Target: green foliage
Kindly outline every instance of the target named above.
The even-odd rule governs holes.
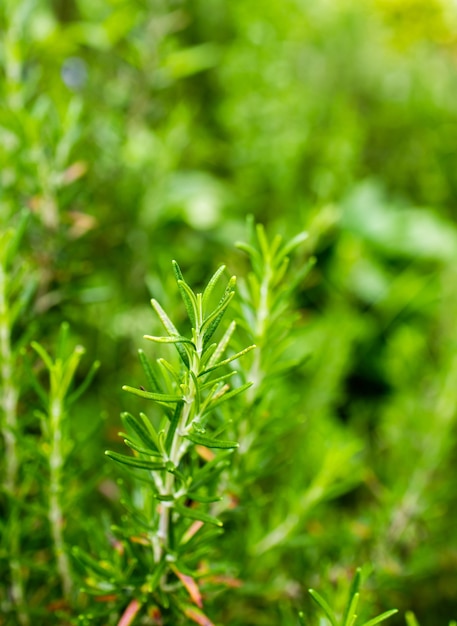
[[[49,392],[47,393],[38,380],[32,379],[32,383],[44,406],[44,412],[36,411],[41,423],[42,445],[47,462],[49,475],[48,492],[48,516],[57,568],[64,597],[69,600],[72,593],[73,580],[65,541],[63,535],[63,529],[65,522],[64,509],[65,501],[64,494],[68,486],[64,483],[69,480],[69,476],[64,477],[64,470],[68,458],[74,450],[74,445],[69,428],[68,408],[83,392],[89,385],[100,363],[95,362],[79,387],[70,393],[71,386],[84,351],[83,346],[77,346],[68,354],[68,341],[69,325],[64,323],[61,327],[58,339],[57,358],[52,358],[43,346],[36,342],[32,342],[32,346],[41,358],[49,374]]]
[[[215,535],[205,525],[222,527],[224,523],[213,514],[214,503],[221,500],[220,484],[227,465],[227,453],[240,445],[235,441],[220,439],[219,434],[226,430],[228,424],[221,419],[220,406],[248,389],[251,385],[247,383],[231,389],[227,381],[234,372],[222,373],[225,366],[236,361],[252,349],[254,345],[225,357],[233,327],[233,323],[218,341],[210,344],[234,295],[235,277],[230,279],[218,303],[211,307],[211,295],[225,268],[220,268],[210,280],[203,293],[195,293],[185,281],[178,264],[174,260],[173,267],[178,286],[192,327],[189,337],[182,335],[156,300],[152,299],[152,305],[167,334],[163,336],[144,335],[146,339],[160,345],[173,344],[180,361],[171,362],[162,358],[150,361],[142,351],[140,359],[151,387],[151,391],[124,386],[124,390],[155,403],[162,409],[163,415],[156,425],[143,413],[136,417],[128,413],[121,415],[127,433],[120,433],[133,456],[107,450],[106,455],[140,479],[132,498],[127,504],[127,518],[121,526],[113,530],[122,558],[110,567],[110,573],[77,548],[75,555],[87,569],[85,578],[87,591],[92,594],[113,593],[120,604],[126,603],[126,594],[131,599],[124,616],[135,601],[146,608],[152,604],[167,623],[179,623],[185,616],[199,623],[199,619],[210,620],[189,604],[190,600],[202,609],[202,595],[195,579],[211,576],[211,569],[203,573],[199,567],[201,553],[210,549],[209,540]],[[125,571],[129,571],[129,580],[125,579]],[[175,588],[178,581],[181,591]]]
[[[308,617],[309,588],[317,589],[340,622],[345,616],[348,583],[357,567],[370,562],[375,574],[365,582],[357,625],[395,605],[401,612],[388,623],[433,626],[456,618],[455,451],[457,394],[455,264],[457,254],[455,146],[457,139],[455,51],[457,14],[453,4],[439,0],[232,1],[142,0],[4,0],[0,5],[0,467],[0,625],[67,624],[215,623],[242,626],[296,625],[301,608]],[[239,277],[236,285],[227,279],[222,264]],[[179,439],[179,467],[169,458]],[[103,363],[96,377],[85,361]],[[160,519],[168,529],[165,538],[156,535]],[[138,336],[148,335],[138,359]],[[181,429],[186,412],[194,427]],[[329,621],[317,606],[316,620]]]
[[[324,613],[331,626],[355,626],[358,616],[357,612],[360,599],[361,570],[359,567],[354,576],[348,596],[346,605],[340,620],[338,619],[334,611],[327,602],[318,592],[313,589],[308,590],[311,597]],[[397,609],[392,609],[381,614],[376,617],[364,622],[362,626],[374,626],[382,622],[397,613]],[[299,613],[300,621],[303,626],[306,626],[303,613]]]

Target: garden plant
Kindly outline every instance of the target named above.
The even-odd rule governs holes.
[[[211,0],[2,0],[0,10],[0,626],[188,626],[376,626],[455,626],[457,617],[457,551],[455,477],[457,450],[457,341],[456,90],[457,8],[443,0],[283,0]]]

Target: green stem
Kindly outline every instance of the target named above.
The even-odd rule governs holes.
[[[14,361],[11,344],[11,331],[8,307],[7,288],[7,276],[4,265],[0,264],[0,356],[1,364],[0,371],[2,392],[0,398],[0,407],[3,414],[3,420],[1,425],[5,448],[6,469],[5,474],[5,490],[12,503],[17,496],[18,486],[19,459],[17,441],[17,431],[18,427],[17,410],[19,393],[13,377]],[[17,532],[14,528],[13,540],[10,544],[10,553],[11,597],[16,608],[19,621],[22,626],[26,626],[30,623],[25,607],[25,598],[19,557],[20,553],[20,539],[17,526]]]
[[[199,329],[202,324],[202,319],[201,300],[200,302],[199,318],[197,321],[198,330],[195,331],[194,336],[196,351],[190,365],[190,371],[188,379],[188,391],[184,399],[184,404],[181,416],[172,441],[169,457],[169,461],[177,468],[185,451],[183,434],[192,417],[197,391],[195,385],[194,378],[196,380],[200,371],[200,361],[203,350],[203,337]],[[169,526],[173,503],[162,502],[159,520],[159,527],[158,534],[161,545],[159,550],[155,549],[155,558],[156,562],[161,559],[163,553],[167,548],[169,544]],[[168,472],[165,481],[165,494],[174,494],[175,482],[175,476]]]
[[[64,407],[61,398],[53,398],[50,406],[51,445],[49,462],[50,466],[49,506],[48,515],[53,541],[58,570],[61,581],[64,594],[67,599],[70,595],[72,589],[70,565],[66,552],[63,534],[64,519],[61,501],[62,488],[61,481],[61,477],[64,459],[62,449],[62,430],[61,426],[64,414]]]
[[[258,347],[254,352],[253,362],[248,375],[248,379],[253,383],[247,393],[247,398],[249,403],[253,402],[263,379],[262,366],[261,362],[262,358],[262,352],[268,321],[270,314],[270,294],[271,288],[270,284],[273,276],[273,272],[270,264],[265,260],[265,266],[259,292],[259,304],[256,311],[255,326],[253,334],[254,342]]]

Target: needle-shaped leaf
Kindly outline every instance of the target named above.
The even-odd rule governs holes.
[[[216,526],[222,527],[223,523],[215,517],[205,513],[199,509],[196,509],[184,506],[178,503],[176,503],[174,507],[175,511],[181,515],[182,517],[186,517],[190,519],[197,520],[215,525]]]
[[[407,626],[420,626],[415,616],[411,611],[407,611],[405,615],[405,618]]]
[[[228,380],[234,376],[238,375],[238,371],[233,370],[225,374],[213,379],[207,381],[206,383],[200,384],[200,390],[203,391],[208,389],[212,387],[216,388],[220,383],[224,383]]]
[[[36,351],[41,358],[45,364],[48,370],[51,371],[53,368],[53,363],[51,357],[45,349],[45,348],[41,346],[42,345],[35,341],[31,341],[31,347]]]
[[[189,498],[197,502],[206,503],[210,503],[220,501],[222,500],[222,498],[218,496],[212,495],[214,496],[208,496],[202,495],[192,492],[188,492],[187,494],[188,498]]]
[[[223,302],[206,318],[204,323],[201,328],[204,329],[204,347],[208,344],[218,327],[223,317],[225,312],[229,305],[233,297],[235,292],[231,291],[227,296]]]
[[[354,594],[350,598],[347,611],[344,618],[343,626],[351,626],[354,624],[356,617],[356,612],[360,596],[358,592]]]
[[[225,265],[223,265],[218,268],[209,281],[203,293],[202,302],[204,311],[208,305],[211,295],[219,279],[222,275],[225,270]]]
[[[221,310],[224,310],[229,303],[235,292],[236,278],[235,276],[232,276],[228,282],[225,290],[217,306],[212,312],[207,315],[202,325],[202,330],[208,327],[219,314]]]
[[[170,452],[175,434],[177,426],[178,426],[180,417],[182,412],[183,402],[178,402],[176,405],[175,410],[171,419],[169,426],[165,443],[165,447],[168,453]]]
[[[336,617],[329,604],[318,592],[313,589],[308,590],[313,599],[324,612],[329,620],[333,626],[338,626]]]
[[[265,261],[269,261],[271,257],[270,249],[266,235],[264,226],[261,224],[256,224],[256,233],[257,237],[263,257]]]
[[[147,585],[147,589],[151,594],[155,590],[159,583],[167,567],[167,562],[164,557],[156,566],[152,574],[148,575],[146,580],[147,580],[146,587]]]
[[[207,368],[198,375],[201,376],[205,375],[212,371],[229,363],[243,356],[257,346],[253,345],[248,347],[226,359],[215,364]]]
[[[398,612],[397,608],[387,611],[372,619],[364,623],[362,626],[374,626],[384,621]]]
[[[298,616],[299,618],[300,626],[307,626],[307,624],[306,624],[303,612],[300,612]]]
[[[143,350],[139,349],[138,352],[139,358],[147,379],[149,387],[155,392],[161,393],[162,389],[154,372],[151,364],[145,354]]]
[[[175,382],[179,386],[181,382],[180,372],[164,358],[159,358],[157,361],[158,365],[164,370],[166,371],[167,375],[172,375],[168,377]]]
[[[171,336],[167,337],[161,336],[156,336],[144,335],[145,339],[158,343],[181,343],[190,344],[195,350],[195,344],[189,339],[183,336]]]
[[[232,454],[232,449],[228,449],[223,452],[219,453],[215,458],[205,464],[205,465],[195,472],[192,478],[192,482],[190,487],[192,490],[196,490],[205,484],[209,480],[214,478],[218,473],[223,471],[229,464],[227,457]]]
[[[173,259],[172,263],[173,269],[182,298],[189,318],[194,328],[196,328],[198,316],[197,303],[195,295],[190,287],[185,281],[181,270],[177,262]]]
[[[298,246],[309,238],[309,234],[304,231],[294,237],[285,244],[281,250],[278,256],[280,259],[288,255],[295,250]]]
[[[241,386],[226,393],[225,393],[210,403],[207,407],[205,412],[212,410],[228,400],[232,399],[252,386],[253,383],[249,382],[244,384]]]
[[[172,565],[171,568],[176,575],[181,581],[184,586],[188,592],[191,598],[196,605],[201,608],[203,606],[201,593],[198,586],[195,581],[192,577],[182,572],[180,572],[176,566]]]
[[[157,451],[160,451],[157,433],[152,425],[146,415],[140,413],[140,417],[136,417],[127,412],[121,413],[121,418],[126,428],[134,433],[147,448]]]
[[[75,558],[84,566],[84,568],[96,574],[102,578],[102,580],[105,580],[113,574],[111,564],[106,561],[100,562],[95,559],[86,552],[79,547],[72,547],[72,553]]]
[[[96,373],[100,367],[100,361],[95,361],[92,365],[88,373],[83,381],[75,391],[68,396],[67,401],[68,405],[73,403],[87,390],[95,376]]]
[[[104,455],[121,464],[140,469],[155,470],[164,470],[165,468],[164,463],[160,463],[122,454],[117,453],[113,451],[107,450]]]
[[[229,343],[234,331],[236,327],[236,322],[232,321],[224,334],[222,338],[217,345],[215,349],[208,362],[209,367],[213,366],[222,356],[226,349]]]
[[[15,257],[24,235],[30,218],[31,213],[30,211],[22,210],[19,219],[18,224],[7,232],[7,243],[5,250],[4,264],[7,269]]]
[[[183,606],[183,611],[185,616],[191,620],[199,626],[215,626],[213,622],[199,609],[193,606]]]
[[[132,440],[131,438],[125,437],[124,439],[124,443],[133,450],[145,455],[155,457],[161,458],[161,453],[154,449],[143,446]],[[119,433],[120,436],[123,436],[123,433]]]
[[[261,258],[259,254],[259,253],[254,246],[245,242],[236,242],[235,246],[239,249],[245,252],[250,256],[252,260],[258,264],[262,263],[261,262]]]
[[[196,432],[186,435],[186,438],[196,444],[211,448],[230,449],[239,447],[239,443],[234,441],[225,440],[221,440],[206,436]]]
[[[353,598],[359,592],[361,581],[361,568],[357,568],[354,576],[352,581],[350,591],[349,589],[348,599],[343,617],[343,626],[347,626],[348,622],[348,617],[351,609]]]
[[[126,385],[123,385],[122,389],[131,393],[138,396],[156,401],[160,403],[170,403],[179,402],[183,399],[181,395],[171,394],[158,393],[146,391],[141,389],[134,388]]]
[[[151,303],[163,325],[165,329],[170,336],[179,337],[180,335],[176,328],[166,313],[160,305],[155,299],[151,299]],[[176,343],[175,345],[180,356],[186,366],[189,367],[189,360],[188,355],[182,343]]]
[[[83,346],[77,345],[73,351],[65,362],[62,368],[59,383],[59,391],[62,395],[66,395],[67,392],[71,385],[77,368],[84,353],[85,353],[85,349]],[[56,364],[58,363],[59,359],[57,359]]]

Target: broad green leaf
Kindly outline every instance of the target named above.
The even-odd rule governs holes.
[[[329,620],[333,626],[338,626],[337,621],[335,615],[327,601],[316,591],[313,588],[308,590],[313,599],[324,612]]]
[[[215,439],[199,433],[190,433],[185,437],[194,443],[200,445],[210,448],[231,449],[239,447],[239,443],[234,441],[224,440]]]

